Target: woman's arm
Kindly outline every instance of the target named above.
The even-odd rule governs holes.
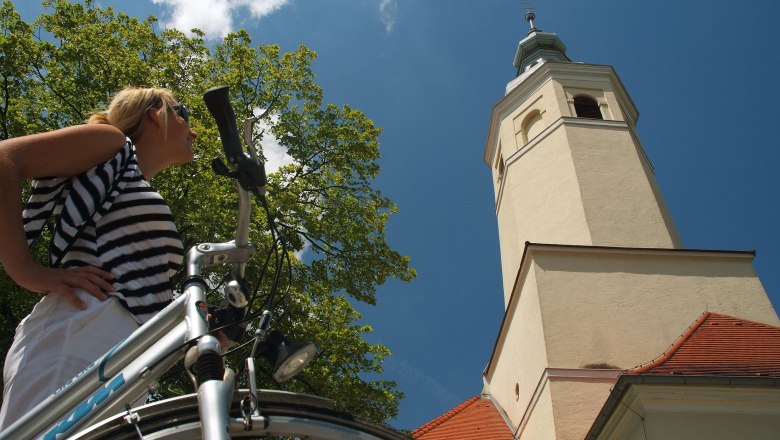
[[[2,240],[0,247],[0,262],[10,277],[19,285],[34,292],[60,294],[80,309],[84,306],[72,289],[79,288],[101,299],[105,299],[104,290],[111,290],[111,284],[107,282],[112,277],[109,273],[92,266],[70,270],[45,267],[34,261],[28,248],[22,217],[21,189],[23,180],[43,176],[64,177],[74,176],[110,159],[121,149],[126,137],[115,127],[103,124],[90,124],[71,127],[50,132],[10,139],[0,142],[0,236]]]

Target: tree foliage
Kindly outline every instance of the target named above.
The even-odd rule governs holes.
[[[375,421],[395,417],[401,395],[393,381],[371,381],[364,378],[382,371],[382,360],[390,353],[385,346],[368,344],[363,338],[372,328],[356,323],[360,316],[349,303],[349,298],[375,305],[375,289],[390,277],[409,280],[415,276],[407,258],[388,247],[384,226],[397,207],[371,185],[379,171],[378,128],[360,110],[323,102],[323,94],[311,69],[317,54],[303,46],[286,54],[276,45],[253,45],[246,31],[233,32],[216,45],[208,46],[201,31],[194,30],[191,37],[175,29],[159,30],[155,17],[139,20],[89,0],[77,4],[62,0],[43,0],[45,12],[32,23],[23,21],[10,1],[4,1],[0,13],[0,140],[81,123],[94,111],[102,109],[115,92],[126,86],[156,86],[169,88],[193,110],[192,126],[199,136],[194,146],[199,160],[189,165],[165,171],[152,182],[170,204],[186,247],[199,242],[229,241],[233,235],[237,202],[233,183],[212,173],[209,160],[222,154],[217,132],[200,96],[213,85],[228,85],[238,121],[255,114],[265,123],[256,135],[258,148],[266,138],[279,140],[293,160],[268,176],[269,207],[287,244],[286,253],[292,267],[290,276],[285,269],[284,281],[288,288],[273,323],[292,339],[310,340],[320,347],[321,354],[299,379],[283,386],[287,389],[319,394],[336,399],[344,409]],[[30,309],[36,297],[18,287],[2,272],[0,276],[0,354],[5,355],[15,325]],[[260,251],[247,271],[251,283],[258,283],[261,293],[270,290],[269,276],[257,281],[263,270],[263,254],[273,246],[264,212],[255,209],[251,238]],[[176,371],[167,377],[162,393],[187,391],[186,383]],[[262,387],[281,387],[260,376]],[[41,257],[46,249],[34,250]]]

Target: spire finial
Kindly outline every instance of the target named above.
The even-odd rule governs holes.
[[[525,16],[525,20],[529,22],[530,28],[528,35],[535,32],[541,32],[541,29],[536,28],[534,23],[535,17],[534,9],[528,1],[524,1],[522,4],[526,12]]]

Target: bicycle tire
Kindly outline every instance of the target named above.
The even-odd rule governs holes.
[[[385,424],[370,422],[336,410],[333,401],[315,396],[270,390],[263,390],[258,393],[257,399],[261,414],[268,423],[264,426],[254,426],[248,432],[237,426],[238,422],[231,424],[230,434],[233,439],[263,439],[273,436],[318,440],[364,439],[369,440],[409,440],[409,436]],[[130,411],[140,417],[135,424],[125,421],[126,413],[118,414],[87,428],[69,438],[76,440],[137,440],[139,429],[145,440],[190,440],[201,439],[197,395],[192,394],[145,405]],[[242,398],[250,394],[247,390],[239,390],[234,395],[230,410],[231,419],[242,418],[240,406]]]

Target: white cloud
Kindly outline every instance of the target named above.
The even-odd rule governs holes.
[[[153,3],[166,7],[170,18],[163,20],[163,26],[175,28],[187,33],[194,28],[199,28],[206,33],[207,38],[214,39],[223,37],[234,30],[233,16],[244,14],[243,10],[247,9],[251,18],[258,19],[268,15],[286,5],[291,0],[152,0]]]
[[[261,18],[268,15],[286,5],[290,0],[235,0],[236,4],[247,7],[250,9],[253,18]]]
[[[380,19],[384,25],[385,29],[388,33],[392,31],[397,21],[398,5],[396,0],[380,0],[379,7]]]
[[[279,118],[277,114],[271,114],[270,120],[263,119],[257,122],[254,128],[255,133],[262,132],[262,138],[259,146],[265,159],[264,168],[267,175],[278,171],[280,167],[294,163],[295,159],[287,153],[287,149],[272,133],[270,129],[273,125],[277,123]],[[311,243],[305,242],[303,249],[294,252],[295,257],[301,262],[311,250]],[[264,113],[264,109],[255,108],[254,114],[259,115]]]
[[[261,147],[266,160],[265,165],[266,174],[274,173],[282,166],[293,164],[294,160],[287,152],[287,148],[270,132],[270,127],[278,121],[278,116],[274,115],[269,123],[264,120],[258,122],[256,130],[263,130],[263,136],[261,142]]]

